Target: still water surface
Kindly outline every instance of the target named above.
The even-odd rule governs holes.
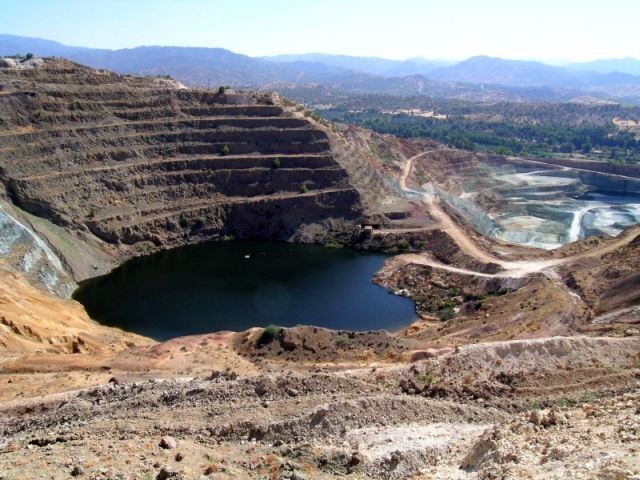
[[[396,332],[416,319],[413,301],[390,294],[386,290],[371,283],[371,278],[387,257],[383,255],[316,246],[263,241],[231,241],[207,243],[179,248],[128,261],[107,275],[82,282],[72,297],[84,305],[91,317],[105,325],[114,326],[159,340],[185,335],[207,333],[223,330],[242,331],[252,327],[269,325],[293,326],[300,324],[358,331],[384,329]]]

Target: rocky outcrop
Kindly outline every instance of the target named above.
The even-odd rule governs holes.
[[[31,283],[61,298],[69,298],[76,286],[75,282],[70,278],[59,259],[51,249],[34,231],[17,219],[16,211],[8,203],[0,201],[0,259],[6,263],[7,268],[18,271]]]

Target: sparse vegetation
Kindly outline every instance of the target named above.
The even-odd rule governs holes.
[[[575,400],[567,398],[562,398],[558,403],[560,407],[574,407],[577,403]]]
[[[410,248],[410,244],[406,241],[402,241],[397,243],[397,248],[400,250],[405,250],[409,248]]]
[[[449,307],[446,307],[437,312],[437,316],[440,320],[445,321],[453,319],[457,317],[458,315],[453,308]]]
[[[335,343],[336,347],[340,348],[344,348],[350,344],[350,342],[348,338],[343,336],[339,336],[335,339]]]
[[[417,381],[425,383],[430,386],[436,379],[435,372],[434,374],[435,368],[432,363],[428,363],[425,368],[425,373],[420,373],[417,369],[413,374],[413,375]]]
[[[487,296],[490,297],[497,297],[505,295],[512,292],[512,290],[508,288],[505,288],[501,289],[489,292]]]
[[[282,329],[283,328],[272,324],[264,328],[264,329],[258,341],[259,344],[266,344],[271,342],[275,339]]]
[[[94,218],[95,217],[97,213],[97,209],[95,207],[91,207],[89,210],[88,215],[86,215],[90,218]]]
[[[304,100],[310,105],[331,104],[332,108],[323,111],[323,116],[330,121],[357,125],[384,134],[388,133],[404,138],[429,138],[456,148],[508,155],[543,157],[565,156],[574,152],[593,158],[610,159],[615,162],[640,163],[640,141],[633,132],[614,124],[615,119],[640,121],[640,108],[636,106],[610,105],[588,105],[573,103],[553,103],[557,100],[534,102],[479,102],[421,96],[381,94],[362,94],[341,91],[338,97],[333,90],[318,88],[287,90],[285,94],[296,100]],[[433,113],[433,115],[415,115],[405,112],[410,109]],[[303,114],[312,118],[313,112],[308,107]]]
[[[435,375],[433,372],[434,368],[432,364],[428,364],[424,374],[416,370],[414,373],[414,376],[417,381],[431,385],[435,380]]]

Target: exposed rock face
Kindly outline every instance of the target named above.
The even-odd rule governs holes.
[[[375,195],[371,188],[377,177],[374,168],[344,160],[344,169],[334,154],[337,140],[328,129],[285,106],[277,97],[239,93],[224,94],[186,89],[177,82],[161,78],[136,78],[90,69],[62,59],[45,59],[37,69],[0,68],[0,82],[2,86],[0,132],[0,177],[13,201],[24,210],[73,231],[84,233],[111,244],[126,246],[148,241],[157,248],[227,236],[281,239],[291,239],[300,232],[326,230],[332,225],[353,221],[363,212],[363,196]]]
[[[20,272],[34,285],[41,287],[59,297],[64,298],[69,298],[76,285],[66,272],[62,264],[56,255],[40,237],[26,225],[14,218],[15,213],[10,205],[0,203],[0,259],[6,261],[11,268]]]

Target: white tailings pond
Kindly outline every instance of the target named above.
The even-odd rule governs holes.
[[[627,194],[617,191],[600,190],[601,185],[585,185],[576,171],[562,170],[511,171],[506,173],[504,167],[499,170],[486,167],[489,174],[480,189],[476,180],[463,181],[464,193],[457,197],[437,188],[437,194],[456,207],[477,228],[486,235],[514,243],[547,249],[552,249],[590,236],[606,234],[614,237],[628,227],[640,222],[640,197],[637,193]],[[603,175],[605,185],[609,180]]]

